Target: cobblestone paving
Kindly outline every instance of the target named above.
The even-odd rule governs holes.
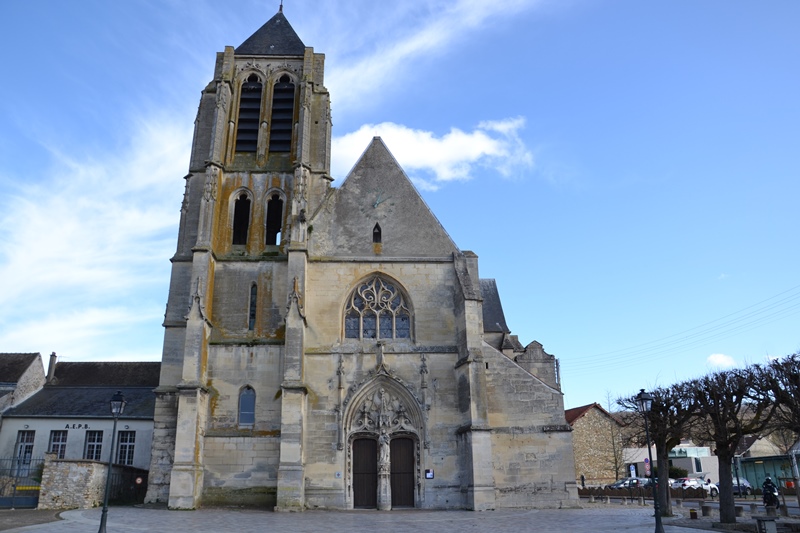
[[[215,533],[231,531],[245,532],[318,533],[351,533],[355,531],[378,531],[385,533],[433,532],[438,533],[468,533],[472,532],[513,533],[529,532],[544,533],[584,532],[591,533],[650,532],[655,528],[651,507],[637,507],[600,506],[582,509],[471,512],[467,511],[431,511],[417,510],[382,512],[372,511],[310,511],[302,513],[276,513],[255,510],[205,509],[194,511],[173,511],[127,507],[113,507],[108,511],[108,533],[158,532],[173,533],[186,531]],[[7,531],[46,533],[84,533],[96,531],[99,527],[100,509],[65,511],[61,521],[12,529]],[[665,533],[691,533],[688,529],[672,525],[665,521]]]

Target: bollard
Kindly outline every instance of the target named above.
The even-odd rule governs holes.
[[[639,502],[638,502],[640,506],[644,506],[645,505],[645,501],[644,497],[639,497]]]
[[[690,511],[690,519],[696,519],[698,518],[697,511],[695,508],[691,508]]]
[[[769,517],[776,517],[777,515],[776,508],[773,506],[767,506],[765,507],[766,511],[766,516]]]
[[[610,504],[610,496],[606,496],[605,499],[604,503],[609,504]]]
[[[784,517],[788,517],[789,515],[789,510],[787,506],[786,505],[782,505],[779,509],[780,515]]]
[[[753,514],[757,513],[758,509],[757,508],[757,504],[753,503],[751,503],[750,506],[750,513]]]
[[[595,503],[595,496],[592,494],[589,499],[589,503]]]
[[[701,508],[701,512],[703,517],[706,517],[711,516],[711,507],[707,505],[702,505]]]
[[[628,499],[627,497],[623,497],[621,503],[623,505],[628,505]]]
[[[679,508],[683,507],[683,500],[678,498],[679,499],[675,499],[674,502],[675,506]]]
[[[744,515],[744,510],[743,506],[735,506],[735,515],[737,518],[745,516]]]

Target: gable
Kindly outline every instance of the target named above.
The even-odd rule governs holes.
[[[436,218],[381,139],[376,136],[339,189],[333,190],[309,222],[309,251],[312,256],[323,257],[371,257],[448,258],[458,252],[458,248]],[[378,224],[382,238],[379,247],[374,246],[373,232]]]

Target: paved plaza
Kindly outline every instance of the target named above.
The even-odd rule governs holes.
[[[596,533],[651,532],[655,528],[651,507],[617,506],[596,506],[582,509],[472,512],[468,511],[440,511],[406,510],[385,512],[371,511],[309,511],[302,513],[277,513],[255,510],[221,509],[203,509],[195,511],[174,511],[133,507],[113,507],[109,509],[107,529],[109,533],[126,533],[147,531],[176,533],[184,531],[217,533],[234,530],[238,532],[327,533],[350,533],[363,530],[390,533],[432,532],[439,533],[464,533],[490,531],[494,533],[513,533],[530,532],[543,533],[586,532]],[[14,527],[5,531],[47,533],[84,533],[98,531],[101,509],[67,511],[60,514],[62,520],[43,524]],[[692,530],[674,524],[675,519],[665,519],[665,533],[691,533]],[[711,525],[693,520],[695,526]]]

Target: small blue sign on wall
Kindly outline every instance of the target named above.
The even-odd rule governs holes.
[[[426,469],[425,472],[425,479],[434,479],[434,470],[432,469]]]

